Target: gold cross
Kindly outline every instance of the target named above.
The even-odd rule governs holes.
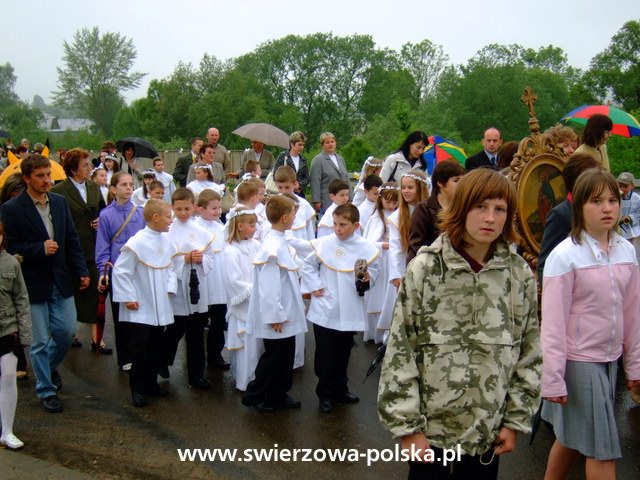
[[[529,114],[531,118],[535,118],[535,112],[533,107],[538,98],[537,94],[533,93],[533,92],[530,86],[526,86],[523,96],[519,99],[527,106],[529,110]]]

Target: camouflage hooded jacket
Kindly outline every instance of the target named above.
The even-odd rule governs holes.
[[[380,421],[396,438],[423,431],[432,446],[449,449],[460,442],[462,451],[473,456],[489,450],[501,426],[528,434],[533,415],[539,404],[541,365],[535,277],[526,262],[503,243],[497,245],[493,258],[476,275],[469,265],[453,248],[447,235],[443,234],[430,247],[422,247],[409,266],[398,294],[379,386],[378,407]]]

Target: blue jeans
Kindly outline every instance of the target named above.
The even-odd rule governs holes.
[[[55,370],[64,358],[70,346],[76,326],[76,310],[73,297],[63,297],[55,284],[51,297],[47,302],[30,304],[32,325],[32,342],[30,346],[30,353],[32,366],[36,376],[36,395],[41,399],[56,394],[56,389],[51,380],[51,371]]]

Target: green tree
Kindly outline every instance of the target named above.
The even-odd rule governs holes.
[[[17,79],[14,73],[13,67],[9,62],[4,65],[0,65],[0,108],[4,108],[15,103],[19,100],[14,90],[15,84]]]
[[[63,46],[64,52],[62,59],[64,66],[57,68],[58,75],[57,90],[52,94],[56,103],[78,111],[95,122],[97,128],[107,135],[111,135],[116,112],[124,105],[123,92],[137,87],[145,74],[130,71],[137,54],[132,41],[117,33],[108,32],[102,35],[97,26],[91,29],[83,28],[75,33],[71,44],[64,40]]]
[[[448,56],[444,51],[442,45],[434,45],[430,40],[426,39],[416,44],[407,43],[402,46],[400,56],[404,66],[413,76],[418,89],[416,99],[418,104],[427,102],[435,92],[440,79],[446,68],[449,60]]]
[[[25,136],[36,134],[39,138],[41,131],[38,126],[43,117],[41,112],[37,109],[20,100],[14,90],[15,85],[17,78],[14,73],[13,66],[9,63],[0,66],[0,127],[8,131],[16,136],[20,135]]]
[[[625,23],[621,29],[612,37],[610,45],[602,52],[597,54],[592,60],[588,74],[596,88],[599,99],[603,102],[610,96],[627,111],[634,110],[640,108],[640,21],[634,20]]]

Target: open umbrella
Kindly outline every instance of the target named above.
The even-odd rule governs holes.
[[[628,137],[636,136],[640,136],[640,122],[632,115],[620,109],[607,105],[584,105],[577,108],[566,115],[560,121],[561,123],[585,126],[589,117],[595,114],[601,114],[609,116],[613,123],[612,134]]]
[[[289,148],[289,135],[282,130],[272,125],[264,123],[251,123],[240,127],[233,131],[232,133],[247,139],[261,142],[268,145],[277,146],[283,148]]]
[[[22,160],[15,156],[10,150],[7,154],[9,164],[5,170],[0,175],[0,188],[4,185],[8,177],[15,173],[21,173],[20,165]],[[52,180],[57,181],[66,179],[66,175],[61,165],[54,161],[51,161],[51,172]],[[41,155],[48,157],[49,152],[46,146]]]
[[[135,151],[135,157],[154,158],[159,156],[158,152],[152,144],[148,141],[142,138],[136,137],[126,137],[117,141],[116,144],[117,149],[122,153],[126,144],[133,144]]]
[[[438,135],[428,136],[429,144],[425,149],[423,156],[427,163],[427,170],[429,175],[431,175],[436,165],[443,160],[455,160],[465,166],[467,156],[464,150],[453,141],[444,139]]]

